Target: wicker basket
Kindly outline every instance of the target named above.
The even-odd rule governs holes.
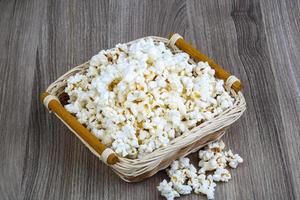
[[[244,97],[240,91],[237,92],[230,87],[238,80],[233,76],[224,81],[227,88],[235,99],[234,106],[228,109],[211,120],[205,122],[169,142],[168,146],[159,148],[142,158],[138,159],[131,159],[119,157],[110,165],[108,164],[122,179],[128,182],[137,182],[152,176],[157,172],[169,166],[172,161],[182,156],[185,156],[200,149],[202,147],[209,143],[218,139],[223,135],[226,129],[242,115],[246,108],[246,103]],[[68,97],[64,90],[67,84],[66,80],[71,76],[77,73],[83,73],[88,67],[88,62],[74,68],[59,78],[48,87],[46,91],[49,98],[45,98],[45,95],[42,99],[45,105],[49,110],[53,111],[55,115],[59,117],[61,121],[65,123],[68,127],[94,154],[107,164],[108,157],[113,154],[115,156],[114,152],[109,148],[101,146],[102,149],[98,151],[95,146],[99,144],[93,144],[93,145],[84,138],[74,126],[65,119],[65,115],[71,115],[62,107],[67,103]],[[174,52],[183,52],[176,45],[176,41],[181,37],[176,33],[170,40],[165,38],[150,36],[156,42],[163,42]],[[61,104],[60,110],[51,109],[50,104],[54,102],[53,100],[55,100]],[[82,126],[80,130],[87,132],[89,131]],[[191,58],[190,63],[196,63]],[[71,117],[70,121],[76,119]],[[133,41],[126,44],[130,45]]]

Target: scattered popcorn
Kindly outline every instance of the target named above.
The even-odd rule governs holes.
[[[166,171],[170,179],[169,183],[165,180],[162,181],[158,187],[158,190],[162,193],[160,194],[170,200],[183,195],[190,194],[193,190],[195,194],[201,194],[206,195],[208,199],[214,199],[214,193],[216,185],[215,181],[216,182],[227,182],[231,179],[231,175],[229,171],[226,167],[236,168],[238,164],[243,162],[243,159],[237,154],[233,154],[231,150],[225,152],[225,146],[224,141],[220,140],[210,144],[204,149],[199,151],[198,154],[200,159],[199,164],[200,169],[197,173],[197,170],[192,163],[191,165],[189,158],[185,158],[183,157],[178,160],[173,161],[170,166]],[[209,174],[205,173],[209,172]]]
[[[110,147],[120,156],[134,159],[142,157],[161,147],[167,146],[171,140],[181,135],[188,130],[226,110],[234,104],[234,98],[224,89],[224,81],[214,77],[215,72],[205,61],[194,64],[189,63],[189,55],[185,53],[174,53],[161,42],[157,43],[150,38],[137,40],[129,46],[125,44],[117,44],[114,49],[102,51],[92,57],[87,70],[69,77],[65,91],[69,95],[70,99],[65,107],[68,111],[76,116],[80,123],[84,124],[90,131],[106,145]],[[218,159],[207,163],[203,163],[203,170],[214,170]],[[231,156],[230,166],[234,167],[241,161],[237,156]],[[202,156],[206,162],[211,159],[211,154],[216,153],[217,149],[223,147],[217,147],[213,151]],[[187,187],[177,186],[183,190]]]
[[[165,180],[163,180],[159,185],[157,188],[161,193],[161,195],[165,197],[168,200],[172,200],[176,197],[180,197],[179,193],[172,188],[173,185],[172,182],[169,182],[169,183]]]

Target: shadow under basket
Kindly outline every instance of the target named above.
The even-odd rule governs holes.
[[[193,63],[200,61],[207,61],[216,72],[216,77],[224,80],[226,89],[230,92],[232,96],[235,100],[234,105],[210,120],[206,121],[186,132],[180,136],[172,140],[166,147],[162,147],[143,157],[138,159],[133,159],[118,157],[113,150],[103,144],[91,133],[82,125],[78,122],[76,118],[63,108],[67,102],[69,97],[64,91],[67,84],[67,79],[71,76],[77,73],[85,73],[89,65],[87,62],[72,69],[52,83],[41,96],[44,105],[60,119],[91,151],[94,154],[99,158],[124,180],[128,182],[137,182],[154,175],[159,171],[168,167],[172,162],[180,157],[185,156],[220,138],[229,127],[233,123],[242,115],[246,108],[246,103],[241,91],[241,85],[239,81],[236,77],[231,75],[210,59],[184,41],[180,35],[174,34],[170,39],[153,36],[145,37],[151,38],[156,42],[163,42],[173,53],[182,52],[188,53],[191,57],[190,62]],[[128,46],[135,41],[127,43]]]

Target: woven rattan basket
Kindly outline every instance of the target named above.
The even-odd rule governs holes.
[[[149,36],[156,42],[163,42],[174,52],[180,52],[184,51],[192,56],[191,63],[201,60],[208,61],[211,66],[216,70],[216,76],[225,80],[225,86],[235,99],[234,105],[222,113],[216,116],[211,120],[204,122],[178,137],[170,141],[168,146],[159,148],[142,158],[138,159],[132,159],[117,157],[113,150],[105,146],[97,139],[69,113],[62,107],[67,103],[68,97],[64,90],[67,84],[66,80],[71,76],[77,73],[84,73],[88,67],[88,62],[78,66],[69,71],[54,82],[47,88],[46,92],[40,96],[45,106],[57,116],[93,153],[109,166],[124,180],[128,182],[137,182],[153,175],[157,172],[169,166],[172,161],[182,156],[185,156],[193,152],[198,150],[205,145],[220,138],[228,127],[242,115],[246,108],[246,103],[242,93],[239,91],[241,88],[239,80],[222,69],[218,65],[185,42],[181,36],[175,34],[169,39],[159,37]],[[127,43],[129,45],[135,41]]]

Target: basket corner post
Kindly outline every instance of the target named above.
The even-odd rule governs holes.
[[[109,165],[113,165],[117,163],[118,161],[119,163],[119,159],[118,156],[114,153],[108,156],[110,157],[107,158],[107,162]]]
[[[42,92],[39,97],[41,102],[43,103],[44,99],[50,94],[47,92]]]

